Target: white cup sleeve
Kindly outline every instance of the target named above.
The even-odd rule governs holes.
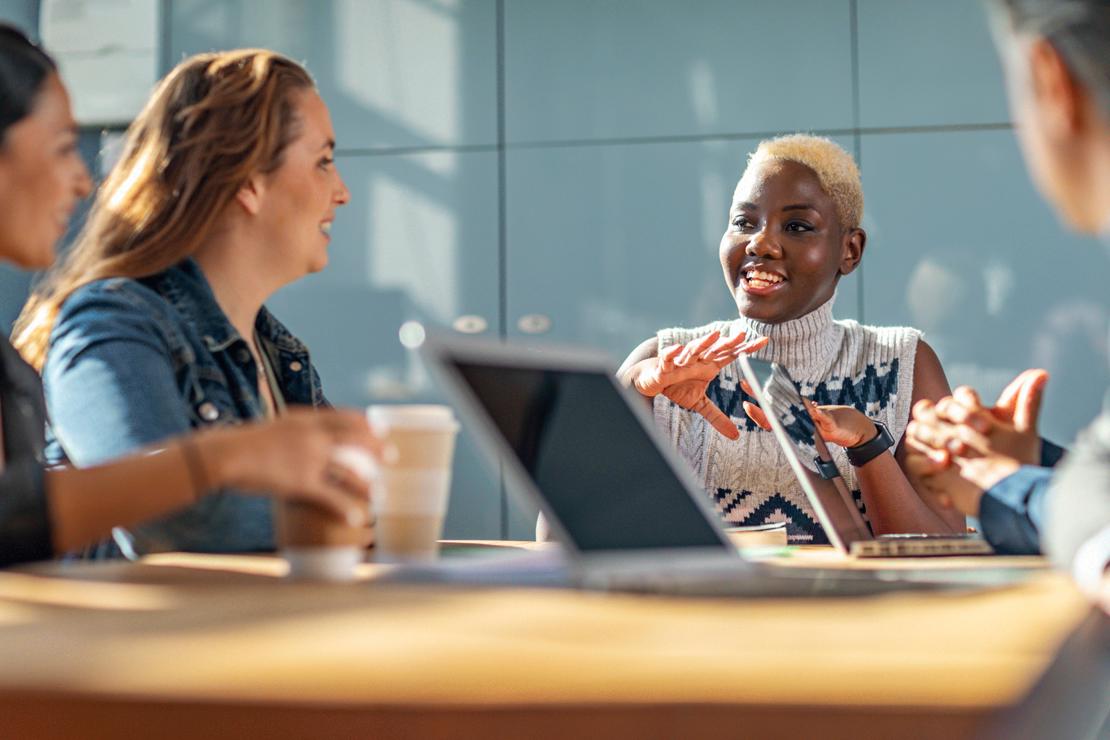
[[[372,455],[364,448],[354,445],[337,445],[332,452],[332,461],[337,464],[343,466],[366,482],[372,481],[378,475],[378,466]]]

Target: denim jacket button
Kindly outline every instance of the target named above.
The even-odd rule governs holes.
[[[203,402],[198,409],[198,413],[203,420],[211,422],[219,418],[220,413],[217,407],[212,402]]]
[[[239,363],[245,364],[251,359],[251,355],[249,351],[245,348],[240,348],[236,353],[236,358]]]
[[[293,360],[289,365],[289,369],[294,372],[299,372],[304,367],[300,361]]]

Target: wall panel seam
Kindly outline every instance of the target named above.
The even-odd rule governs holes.
[[[610,146],[722,142],[751,139],[758,140],[795,132],[786,129],[774,131],[760,131],[697,135],[681,135],[667,136],[509,142],[503,144],[383,148],[339,148],[335,153],[340,156],[400,156],[441,152],[458,153],[492,153],[559,148],[577,148]],[[800,129],[809,133],[830,137],[854,137],[858,136],[987,131],[1005,131],[1014,128],[1010,122],[993,123],[890,126],[829,129]]]

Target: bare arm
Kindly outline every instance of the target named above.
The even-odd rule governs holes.
[[[227,486],[266,491],[272,496],[310,501],[355,524],[366,521],[369,490],[364,480],[335,462],[336,447],[350,444],[375,452],[382,449],[359,412],[292,409],[276,422],[207,429],[163,446],[94,468],[49,470],[46,475],[46,492],[55,552],[67,552],[105,537],[113,527],[135,525],[187,506],[203,495]]]
[[[644,367],[641,363],[654,362],[658,352],[658,339],[652,337],[639,344],[628,356],[617,371],[617,380],[626,387],[634,387],[635,378]],[[642,396],[649,410],[653,409],[654,401],[652,397]]]
[[[636,366],[643,361],[656,359],[658,352],[658,341],[655,337],[651,337],[637,346],[628,356],[617,371],[617,377],[620,383],[627,387],[631,387],[636,373]]]
[[[920,495],[921,481],[906,471],[906,449],[904,437],[899,443],[894,455],[880,455],[858,469],[861,491],[876,533],[919,532],[962,533],[967,526],[962,514],[925,503],[933,501],[933,497]],[[937,355],[926,342],[920,341],[916,349],[911,406],[922,398],[935,400],[950,394],[949,386]]]

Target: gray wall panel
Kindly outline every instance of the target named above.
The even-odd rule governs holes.
[[[865,292],[865,315],[870,323],[909,324],[922,329],[942,360],[952,385],[971,384],[992,401],[1008,380],[1027,367],[1046,367],[1054,375],[1047,388],[1042,430],[1058,442],[1068,442],[1096,413],[1109,380],[1105,344],[1108,316],[1106,282],[1110,267],[1105,250],[1096,240],[1066,234],[1028,181],[1011,131],[867,135],[862,141],[869,217],[874,223]]]
[[[849,3],[845,0],[781,0],[773,3],[729,0],[704,0],[696,4],[631,0],[507,0],[506,5],[506,119],[508,141],[569,140],[768,131],[784,129],[834,129],[852,126]]]
[[[5,0],[0,5],[0,21],[6,22],[16,26],[32,39],[37,41],[39,36],[38,30],[39,8],[39,0]]]
[[[271,47],[307,64],[333,112],[340,149],[445,146],[492,144],[496,139],[495,0],[312,0],[172,0],[170,24],[170,59],[175,63],[186,55],[209,50],[254,46]]]
[[[972,0],[858,0],[858,21],[860,125],[864,127],[885,127],[995,123],[1009,120],[1000,66],[991,39],[984,3]]]

